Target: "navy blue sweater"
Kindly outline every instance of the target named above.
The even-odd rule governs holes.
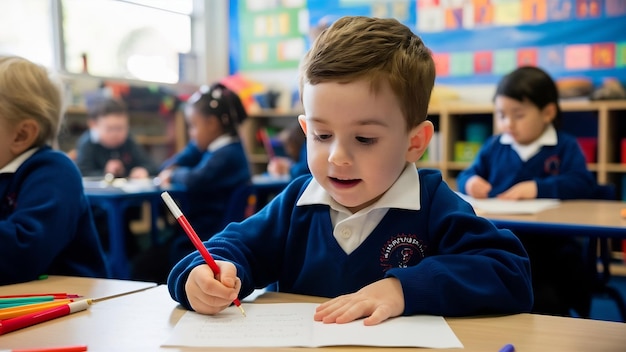
[[[98,143],[94,143],[91,139],[89,130],[83,133],[77,142],[77,158],[76,163],[81,171],[82,176],[104,176],[104,170],[108,160],[117,159],[121,160],[125,168],[126,173],[123,177],[128,177],[132,169],[136,167],[144,167],[150,175],[155,175],[157,171],[156,165],[139,145],[129,136],[123,144],[115,148],[108,148]]]
[[[465,187],[468,179],[475,175],[479,175],[491,184],[492,188],[487,196],[494,197],[520,182],[534,180],[537,184],[537,198],[572,199],[593,198],[596,183],[592,174],[587,170],[585,158],[574,136],[558,131],[557,136],[557,146],[543,146],[538,153],[524,163],[510,145],[499,143],[500,134],[493,136],[485,142],[471,166],[459,174],[457,181],[458,190],[466,194]]]
[[[93,221],[88,202],[83,192],[81,176],[76,166],[65,154],[43,147],[29,158],[13,173],[4,173],[0,175],[0,285],[35,280],[40,274],[50,274],[95,277],[108,277],[104,255]]]
[[[405,300],[405,315],[422,314],[457,316],[493,313],[513,313],[530,311],[533,301],[528,257],[520,242],[510,231],[497,229],[491,222],[475,215],[471,206],[457,196],[442,180],[440,172],[435,170],[420,170],[421,210],[390,209],[366,240],[348,256],[334,239],[328,205],[295,206],[297,200],[311,180],[311,176],[303,176],[291,182],[287,188],[259,212],[240,223],[232,223],[204,244],[215,258],[234,262],[242,282],[240,297],[245,297],[256,288],[262,288],[276,281],[281,292],[330,297],[355,292],[364,286],[386,277],[396,277],[401,281]],[[203,263],[202,257],[195,251],[179,262],[173,269],[168,279],[168,285],[172,298],[191,310],[184,287],[188,274],[194,267]]]

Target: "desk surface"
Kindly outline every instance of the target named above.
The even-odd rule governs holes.
[[[87,344],[90,352],[99,351],[198,351],[192,348],[166,348],[160,346],[170,335],[174,327],[185,311],[171,299],[165,286],[158,287],[96,303],[87,310],[17,331],[0,337],[0,345],[4,348],[26,348],[82,344]],[[591,320],[524,314],[510,316],[477,318],[455,318],[446,320],[466,348],[462,351],[497,351],[507,343],[513,343],[518,351],[622,351],[626,343],[626,324]],[[320,301],[316,298],[270,292],[258,298],[257,303]],[[366,347],[326,347],[324,351],[341,351],[374,350]],[[303,348],[284,348],[271,350],[291,351],[310,350]],[[424,349],[401,348],[396,350],[424,351]],[[228,349],[228,351],[247,351],[251,349]]]
[[[569,200],[571,201],[562,201],[558,207],[550,208],[535,214],[529,215],[509,215],[478,213],[478,215],[485,217],[504,227],[509,227],[522,226],[526,228],[535,227],[545,229],[553,226],[557,229],[569,231],[573,234],[589,234],[589,230],[600,230],[593,234],[602,237],[615,237],[626,238],[626,219],[622,218],[620,213],[622,208],[626,208],[626,203],[621,201]]]
[[[114,296],[136,292],[150,288],[156,287],[156,283],[124,280],[103,279],[61,276],[51,276],[45,279],[10,285],[0,286],[0,295],[35,293],[47,293],[64,292],[70,294],[78,294],[86,298],[91,298],[96,299]],[[0,337],[0,347],[2,341]]]

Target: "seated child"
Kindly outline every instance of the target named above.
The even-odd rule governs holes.
[[[52,149],[51,145],[55,144],[64,113],[61,83],[51,79],[46,69],[25,59],[12,56],[0,56],[0,259],[0,285],[30,281],[43,274],[97,277],[109,277],[104,256],[93,221],[88,202],[84,194],[80,174],[74,163],[64,153]]]
[[[279,137],[282,141],[287,157],[275,156],[269,161],[267,169],[268,173],[273,176],[282,176],[289,175],[293,180],[299,176],[310,174],[306,157],[306,137],[297,121],[294,121],[294,123],[281,132]]]
[[[279,291],[332,298],[317,308],[313,319],[327,323],[344,323],[362,318],[365,325],[373,325],[395,316],[421,314],[456,316],[528,312],[533,302],[528,256],[519,241],[509,230],[498,230],[489,220],[476,216],[472,208],[449,188],[437,170],[417,170],[414,165],[426,149],[434,131],[433,123],[426,120],[429,99],[435,78],[435,68],[431,52],[411,29],[396,20],[361,17],[343,17],[335,22],[316,39],[300,65],[300,90],[305,114],[298,118],[307,138],[308,163],[313,177],[299,177],[260,211],[240,223],[233,223],[204,243],[219,265],[222,273],[217,278],[197,251],[188,255],[174,267],[167,281],[171,296],[185,307],[204,314],[215,314],[229,306],[234,298],[248,296],[253,290],[278,282]]]
[[[125,102],[115,98],[103,98],[88,108],[89,128],[78,140],[76,150],[76,162],[83,176],[104,176],[111,173],[114,177],[146,178],[151,175],[155,175],[157,171],[156,166],[146,153],[134,140],[129,133],[129,118]]]
[[[494,98],[496,121],[501,134],[495,135],[485,142],[471,166],[459,174],[457,181],[459,191],[475,198],[496,197],[506,199],[554,198],[559,199],[593,198],[596,185],[593,175],[587,170],[585,158],[575,138],[557,128],[561,116],[556,85],[547,73],[536,67],[520,67],[504,77],[497,86]],[[574,238],[547,234],[525,233],[519,231],[515,233],[520,237],[531,259],[532,275],[535,300],[533,312],[568,316],[571,308],[581,311],[588,311],[591,299],[590,289],[585,272],[585,261],[580,243]]]
[[[218,83],[209,87],[203,86],[200,91],[193,95],[187,103],[186,114],[189,130],[190,142],[185,149],[164,163],[165,168],[158,174],[162,185],[177,184],[184,186],[186,191],[184,214],[200,237],[204,240],[223,229],[223,218],[226,212],[226,206],[234,190],[241,186],[251,182],[251,175],[247,158],[243,146],[238,137],[238,128],[247,116],[246,112],[237,94]],[[159,271],[154,265],[142,260],[137,262],[136,278],[147,279],[160,282],[165,282],[167,275],[175,263],[194,249],[193,245],[181,228],[176,224],[176,231],[169,242],[164,246],[167,250],[165,269]]]

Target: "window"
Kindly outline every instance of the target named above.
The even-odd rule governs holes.
[[[63,21],[65,68],[70,73],[88,73],[95,76],[114,77],[170,83],[178,83],[179,73],[179,55],[189,53],[191,49],[191,0],[161,1],[142,1],[150,6],[125,1],[101,0],[62,0],[63,10]],[[153,6],[157,4],[169,5],[167,11]],[[175,8],[171,5],[182,5]]]
[[[1,0],[0,5],[0,54],[20,55],[48,67],[75,74],[88,73],[95,76],[132,79],[168,83],[176,83],[179,79],[179,55],[191,53],[191,17],[193,0]],[[60,13],[53,8],[62,8],[62,20],[54,17]],[[55,30],[55,23],[62,23],[62,28]],[[55,37],[55,33],[62,33],[63,39]]]
[[[0,2],[0,12],[1,16],[0,23],[0,55],[16,55],[24,57],[34,62],[49,67],[55,67],[53,42],[54,43],[50,1],[34,0],[5,0]]]

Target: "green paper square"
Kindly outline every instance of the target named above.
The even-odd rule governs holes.
[[[626,67],[626,42],[622,42],[620,43],[616,43],[616,67]]]
[[[474,72],[474,66],[473,53],[469,52],[464,52],[460,53],[452,53],[450,56],[450,76],[463,76],[472,75]]]
[[[516,51],[511,49],[512,50],[498,50],[494,51],[493,69],[493,73],[498,75],[503,74],[507,74],[512,71],[516,69],[517,65],[517,58]]]

